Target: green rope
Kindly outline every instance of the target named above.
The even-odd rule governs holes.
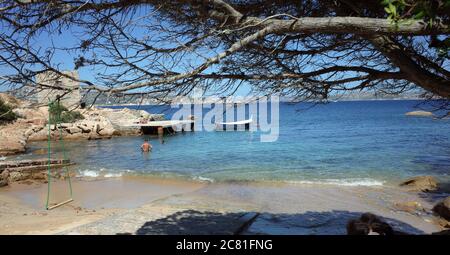
[[[49,207],[49,203],[51,187],[51,152],[51,130],[50,126],[51,120],[51,115],[49,111],[48,128],[48,161],[47,165],[48,187],[47,192],[46,209],[50,208]],[[59,131],[59,142],[61,149],[63,153],[63,162],[68,160],[64,144],[62,132],[61,121],[61,112],[58,112],[54,121],[55,128],[59,125],[58,127]],[[72,186],[69,169],[68,168],[68,164],[64,166],[66,177],[68,178],[69,190],[70,198],[73,199],[73,193]],[[57,104],[58,110],[60,107],[60,102],[61,101],[57,100]],[[49,103],[49,109],[52,103],[52,102]]]
[[[62,150],[63,154],[63,162],[68,160],[63,140],[61,122],[61,112],[58,112],[58,118],[57,123],[59,123],[59,140],[60,146]],[[73,196],[72,187],[69,169],[67,163],[64,167],[66,176],[68,178],[69,190],[70,197],[72,200]],[[58,99],[58,109],[59,107],[59,103],[60,103]]]
[[[50,112],[49,110],[48,125],[48,147],[47,145],[48,153],[47,171],[47,175],[48,187],[47,192],[46,209],[50,208],[49,207],[50,192],[51,186],[51,173],[50,169],[51,169],[50,163],[51,153],[51,138],[50,117]],[[50,107],[51,103],[49,99],[49,105],[48,103],[49,108],[50,110]]]

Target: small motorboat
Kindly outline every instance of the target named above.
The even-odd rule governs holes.
[[[221,122],[215,123],[216,125],[216,130],[218,131],[235,130],[233,131],[245,130],[249,130],[250,128],[250,124],[253,122],[252,115],[249,119],[240,121],[230,122]]]

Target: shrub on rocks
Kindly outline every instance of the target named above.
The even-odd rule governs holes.
[[[80,112],[76,111],[67,111],[62,114],[61,122],[68,123],[72,123],[78,120],[84,119],[84,117]]]
[[[9,177],[9,182],[14,182],[29,179],[31,177],[31,173],[27,172],[10,172]]]
[[[17,119],[18,116],[13,112],[13,108],[5,103],[0,97],[0,125],[8,123],[13,121]]]
[[[80,112],[74,111],[70,111],[65,107],[61,105],[55,103],[51,103],[49,106],[49,110],[50,118],[49,124],[54,124],[58,122],[65,123],[72,123],[78,120],[84,119],[84,117]]]

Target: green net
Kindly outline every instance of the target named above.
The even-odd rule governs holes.
[[[55,124],[55,128],[59,130],[59,145],[62,152],[63,158],[63,165],[65,177],[68,181],[70,201],[73,199],[73,193],[72,186],[68,164],[68,159],[64,144],[61,125],[61,111],[51,112],[50,109],[56,102],[57,109],[60,109],[60,100],[58,99],[54,101],[49,101],[49,108],[48,131],[48,141],[47,145],[48,155],[47,170],[48,184],[46,204],[46,210],[50,209],[49,205],[50,201],[51,189],[52,176],[51,169],[51,123]]]

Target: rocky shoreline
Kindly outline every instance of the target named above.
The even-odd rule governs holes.
[[[399,203],[395,205],[397,210],[398,210],[413,214],[419,214],[424,212],[432,214],[436,217],[434,222],[441,227],[442,231],[434,233],[437,234],[450,234],[450,196],[448,196],[442,200],[438,200],[437,204],[434,205],[430,212],[426,209],[419,203],[415,201],[408,201]],[[434,195],[439,194],[450,194],[448,184],[443,184],[438,182],[434,177],[430,176],[418,176],[406,180],[399,184],[399,186],[404,188],[409,192],[417,193],[425,197]]]
[[[141,128],[137,127],[129,127],[127,124],[138,122],[143,119],[150,121],[164,120],[164,114],[150,114],[143,110],[134,110],[126,108],[118,109],[101,108],[93,107],[86,109],[76,110],[81,114],[83,118],[72,123],[62,123],[58,125],[51,124],[47,124],[49,119],[49,106],[36,106],[31,101],[21,100],[0,92],[0,99],[6,104],[11,107],[14,114],[19,117],[13,122],[0,126],[0,187],[6,186],[10,183],[20,181],[37,181],[42,182],[47,180],[47,159],[15,161],[4,161],[6,156],[19,154],[27,152],[27,142],[38,141],[46,141],[49,137],[53,140],[58,140],[61,135],[64,140],[85,140],[108,139],[114,136],[135,136],[143,134]],[[66,165],[73,164],[62,160],[50,160],[51,168],[61,168]],[[58,178],[61,176],[54,176]]]
[[[5,125],[0,125],[0,139],[2,142],[0,145],[0,156],[5,156],[17,154],[26,152],[26,142],[47,140],[50,127],[50,135],[51,139],[58,139],[61,131],[63,139],[70,140],[84,140],[107,139],[116,136],[124,136],[141,135],[143,131],[138,127],[126,127],[126,124],[137,122],[141,119],[154,120],[164,120],[164,114],[151,114],[142,110],[134,110],[126,108],[120,109],[113,109],[92,107],[88,109],[77,110],[84,118],[71,123],[61,123],[58,127],[54,125],[47,125],[49,115],[47,106],[34,106],[31,102],[17,99],[11,96],[0,93],[0,99],[13,108],[13,111],[19,118],[13,122]]]

